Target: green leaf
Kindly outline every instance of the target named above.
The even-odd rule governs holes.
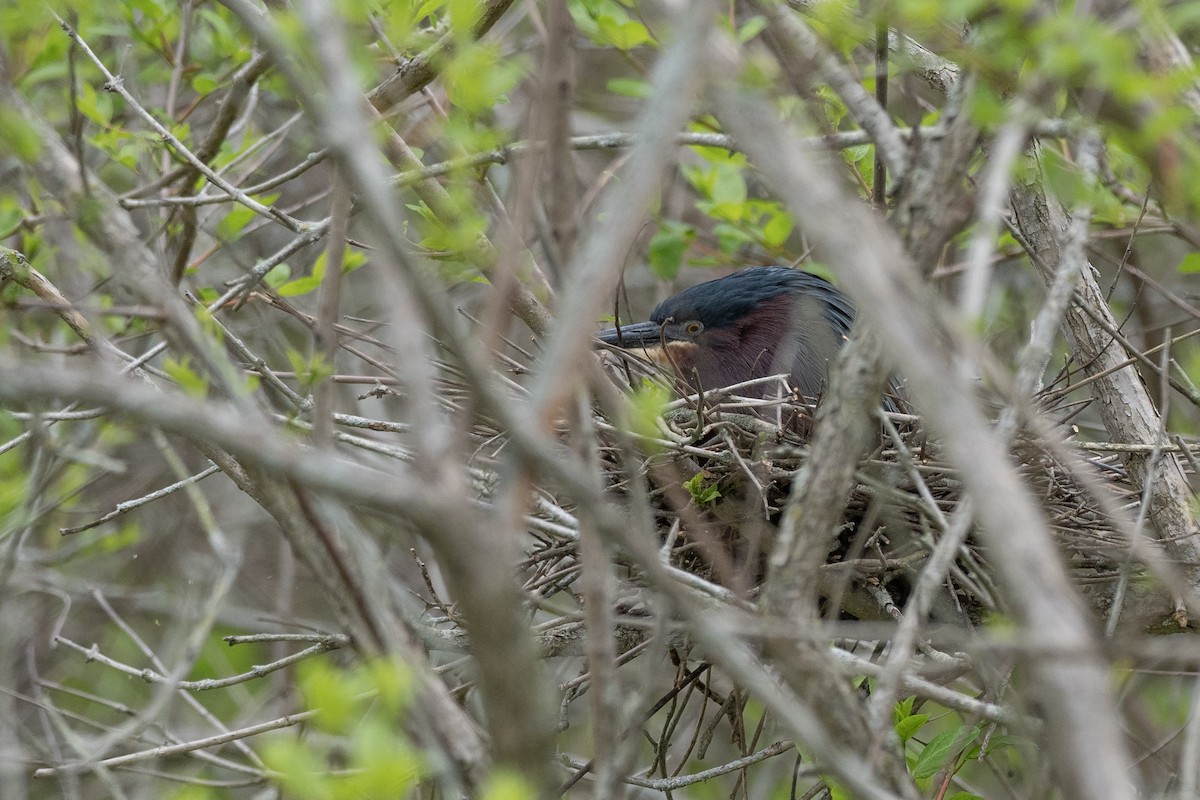
[[[216,76],[207,72],[203,72],[196,75],[192,80],[192,87],[194,91],[201,95],[205,95],[214,91],[220,86],[220,82]]]
[[[906,742],[914,735],[929,721],[929,714],[916,714],[907,716],[897,721],[895,725],[895,730],[902,742]]]
[[[321,279],[313,276],[305,276],[282,284],[276,289],[279,295],[285,297],[301,296],[317,290],[321,284]]]
[[[739,43],[744,44],[757,36],[763,30],[767,27],[767,21],[765,17],[760,15],[756,15],[749,18],[737,31],[737,39]]]
[[[342,269],[343,274],[347,274],[358,269],[367,263],[367,259],[366,254],[359,250],[347,246],[346,250],[343,256]]]
[[[638,98],[646,98],[651,96],[652,92],[652,88],[649,83],[641,79],[625,78],[612,78],[606,83],[607,88],[611,93],[626,96]]]
[[[107,534],[98,542],[104,552],[118,552],[139,543],[143,538],[140,526],[136,521],[130,521],[121,525],[116,532]]]
[[[629,426],[635,434],[651,439],[660,437],[657,423],[665,407],[670,400],[670,396],[667,390],[659,384],[647,379],[630,394],[630,407]]]
[[[301,277],[294,280],[279,283],[276,288],[278,293],[282,296],[298,296],[310,293],[320,288],[324,279],[328,257],[328,250],[323,250],[317,257],[312,268],[310,275]],[[343,275],[361,266],[365,261],[365,255],[359,252],[347,250],[343,257]]]
[[[981,127],[986,128],[999,125],[1005,117],[1005,100],[984,82],[979,82],[969,100],[968,106],[973,120]]]
[[[779,248],[786,242],[794,227],[794,223],[790,214],[785,211],[776,212],[762,229],[763,241],[770,248]]]
[[[323,281],[326,269],[328,258],[328,250],[322,250],[318,255],[315,261],[310,275],[318,282]]]
[[[207,393],[207,383],[204,378],[192,369],[190,365],[190,359],[187,355],[179,359],[168,357],[164,360],[163,367],[164,371],[170,377],[188,394],[198,397],[204,397]]]
[[[663,280],[670,280],[676,277],[682,264],[683,254],[695,235],[694,228],[678,221],[666,221],[663,226],[652,238],[648,246],[648,259],[650,267],[656,276]]]
[[[307,743],[290,738],[277,738],[267,742],[262,751],[263,760],[276,776],[275,780],[284,786],[290,795],[305,800],[333,797],[332,779],[326,774],[324,759],[315,753]]]
[[[1184,257],[1180,263],[1177,269],[1181,274],[1191,274],[1200,273],[1200,252],[1191,253]]]
[[[363,688],[348,680],[346,674],[324,662],[310,660],[299,673],[298,682],[308,708],[320,710],[315,719],[315,725],[325,731],[332,733],[344,733],[349,731],[361,718],[360,702],[357,698]]]
[[[747,190],[742,168],[738,165],[730,163],[717,164],[717,173],[716,180],[713,185],[712,198],[717,203],[732,203],[740,204],[745,202],[747,197]]]
[[[622,20],[610,15],[601,15],[596,20],[599,34],[603,41],[622,51],[627,51],[652,41],[651,36],[645,25],[635,20],[626,19]]]
[[[113,112],[113,104],[112,95],[106,92],[98,93],[89,83],[81,83],[76,98],[78,109],[83,116],[95,123],[102,126],[106,126],[110,123]]]
[[[12,197],[2,197],[0,201],[0,240],[5,239],[17,230],[26,217],[24,209],[19,206]]]
[[[495,45],[475,43],[456,52],[443,69],[446,91],[452,102],[469,116],[477,116],[492,109],[519,81],[524,71],[523,63],[519,59],[503,58]]]
[[[286,355],[300,385],[305,391],[331,376],[334,371],[332,367],[322,354],[318,353],[308,357],[294,350],[288,350]]]
[[[1069,162],[1060,153],[1048,148],[1043,151],[1043,164],[1046,182],[1050,190],[1069,208],[1079,203],[1091,201],[1093,182],[1079,170],[1077,166]]]
[[[525,800],[536,795],[535,789],[519,773],[506,769],[498,769],[489,776],[480,795],[480,800]]]
[[[831,800],[855,800],[855,795],[832,779],[827,777],[822,779],[828,789]]]
[[[743,246],[756,244],[755,238],[740,228],[727,223],[721,223],[714,226],[712,232],[717,238],[720,249],[723,253],[732,254]]]
[[[682,485],[687,490],[697,505],[702,506],[713,503],[722,496],[715,483],[711,485],[705,485],[706,480],[703,473],[699,472]]]
[[[720,147],[697,145],[690,145],[690,149],[699,157],[713,165],[726,164],[738,167],[744,167],[748,164],[745,155],[741,153],[730,151]],[[691,130],[702,133],[711,132],[711,128],[699,125],[692,125]]]
[[[278,290],[287,283],[291,275],[291,271],[290,267],[286,262],[282,262],[268,271],[264,278],[265,283],[272,288]]]
[[[224,240],[233,240],[254,218],[257,212],[246,206],[239,203],[232,207],[228,213],[221,219],[217,226],[217,234]]]
[[[987,742],[986,751],[985,755],[990,756],[995,754],[1005,749],[1018,747],[1024,745],[1029,745],[1032,743],[1027,739],[1012,735],[993,735]]]
[[[447,6],[451,25],[457,35],[465,39],[469,37],[469,32],[481,15],[483,7],[477,0],[450,0]]]
[[[377,699],[391,717],[397,717],[414,697],[416,689],[416,682],[410,667],[400,660],[374,659],[363,666],[372,686],[378,691]]]
[[[377,714],[372,714],[355,727],[352,735],[350,773],[346,782],[344,796],[370,798],[405,797],[426,771],[420,756],[402,736],[398,736],[389,724]]]
[[[846,147],[842,152],[843,156],[847,163],[856,164],[868,156],[871,150],[871,145],[867,144]]]
[[[934,737],[919,753],[912,768],[913,779],[919,779],[931,777],[949,763],[956,754],[975,741],[979,734],[979,727],[969,728],[961,726],[953,730],[947,731]]]
[[[10,153],[25,162],[31,162],[37,158],[41,150],[41,139],[35,128],[18,111],[7,105],[0,105],[0,154]]]

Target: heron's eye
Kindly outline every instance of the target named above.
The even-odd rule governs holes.
[[[685,333],[690,336],[695,336],[701,333],[704,329],[704,325],[698,321],[694,320],[686,323],[683,327]]]

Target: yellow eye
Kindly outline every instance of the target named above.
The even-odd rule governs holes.
[[[689,322],[684,325],[684,332],[690,336],[695,336],[701,333],[705,329],[702,323],[694,320]]]

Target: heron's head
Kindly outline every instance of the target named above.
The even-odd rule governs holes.
[[[596,334],[601,341],[627,349],[641,350],[653,361],[674,371],[694,388],[710,389],[728,386],[776,373],[790,373],[794,384],[804,395],[817,396],[824,390],[830,362],[848,335],[855,313],[847,298],[828,282],[812,274],[784,267],[753,267],[687,289],[663,301],[651,312],[649,321],[604,330]],[[761,388],[745,394],[761,395]]]

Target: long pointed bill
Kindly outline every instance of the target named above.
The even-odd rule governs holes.
[[[608,344],[625,348],[650,347],[659,347],[662,342],[661,324],[651,321],[639,323],[621,326],[600,331],[595,334],[598,339]]]

